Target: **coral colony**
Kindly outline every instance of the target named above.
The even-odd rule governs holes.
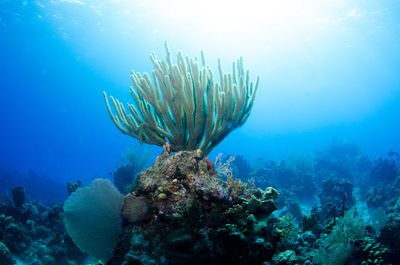
[[[249,71],[245,72],[241,57],[233,67],[233,73],[224,73],[218,60],[220,83],[215,81],[211,69],[205,66],[205,60],[202,52],[202,69],[196,59],[185,57],[179,52],[177,58],[177,64],[173,64],[168,46],[164,44],[167,54],[166,61],[159,61],[154,54],[149,55],[154,67],[152,74],[153,82],[147,73],[142,74],[131,72],[131,78],[134,85],[130,90],[135,105],[128,103],[129,115],[122,103],[110,97],[117,114],[113,114],[105,91],[104,96],[111,119],[120,131],[140,140],[140,142],[162,146],[167,142],[170,147],[171,151],[201,150],[204,157],[233,130],[244,124],[250,114],[259,82],[258,77],[255,85],[249,79]]]

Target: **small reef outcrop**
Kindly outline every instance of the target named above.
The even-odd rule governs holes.
[[[268,217],[277,209],[276,200],[279,194],[275,189],[270,187],[265,190],[250,188],[238,182],[224,182],[215,173],[214,165],[206,158],[202,158],[197,151],[182,151],[171,155],[166,151],[158,157],[153,165],[138,175],[135,185],[131,192],[125,196],[122,213],[123,223],[123,233],[112,258],[108,261],[107,265],[132,264],[262,264],[271,260],[275,253],[279,237]]]

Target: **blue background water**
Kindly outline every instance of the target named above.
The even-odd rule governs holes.
[[[125,102],[129,101],[130,69],[141,72],[153,70],[147,55],[154,51],[160,58],[164,58],[163,42],[167,40],[173,53],[180,49],[189,56],[198,56],[201,49],[205,51],[208,64],[215,68],[216,58],[220,57],[226,70],[238,56],[243,56],[253,78],[259,74],[261,82],[252,114],[246,124],[229,135],[210,155],[212,161],[219,152],[244,154],[250,157],[262,156],[278,160],[296,152],[311,152],[324,147],[335,137],[355,142],[365,152],[373,156],[392,150],[400,150],[400,3],[396,1],[284,1],[280,4],[262,1],[235,1],[216,3],[185,1],[88,1],[84,0],[44,1],[4,1],[0,2],[0,68],[1,78],[0,115],[0,162],[1,178],[30,176],[36,184],[53,186],[53,180],[62,184],[80,179],[86,183],[95,177],[108,177],[118,164],[124,151],[135,140],[120,133],[112,123],[107,113],[102,96],[103,89]],[[151,147],[153,157],[160,153],[159,147]],[[16,171],[22,174],[8,174]]]

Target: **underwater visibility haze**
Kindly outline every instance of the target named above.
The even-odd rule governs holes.
[[[0,0],[0,63],[1,83],[0,114],[0,264],[70,265],[77,264],[349,264],[400,264],[400,8],[400,3],[394,0],[260,1],[211,1],[40,0],[24,1]]]

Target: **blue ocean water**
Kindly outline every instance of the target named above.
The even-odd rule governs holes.
[[[120,132],[111,121],[104,103],[102,90],[125,102],[132,102],[129,93],[131,69],[138,72],[152,72],[152,66],[148,55],[154,51],[159,59],[165,57],[164,42],[167,41],[174,59],[178,50],[191,57],[200,57],[200,50],[204,51],[207,62],[217,73],[217,58],[221,59],[224,69],[229,70],[232,62],[242,56],[253,81],[260,76],[260,85],[250,117],[244,125],[234,131],[208,155],[213,162],[219,153],[242,155],[251,162],[260,158],[279,161],[295,154],[313,154],[328,147],[336,139],[354,144],[365,154],[372,158],[384,155],[390,151],[400,151],[400,2],[393,0],[376,1],[342,0],[316,1],[217,1],[172,1],[76,0],[26,1],[0,0],[0,126],[0,193],[9,195],[10,187],[24,185],[30,198],[49,203],[63,202],[67,197],[66,183],[80,180],[85,184],[98,177],[109,178],[120,164],[128,146],[138,145],[138,141]],[[163,151],[161,147],[144,145],[149,154],[147,166]]]
[[[207,9],[189,1],[193,6],[175,1],[140,3],[125,1],[2,1],[0,10],[2,95],[1,100],[1,139],[0,158],[2,168],[26,173],[31,170],[62,182],[76,177],[88,181],[95,176],[104,176],[114,167],[127,145],[135,141],[121,134],[110,121],[101,94],[103,90],[129,103],[130,70],[151,72],[152,67],[147,55],[155,51],[159,58],[164,58],[163,42],[167,40],[174,55],[179,49],[190,56],[199,56],[200,49],[204,51],[210,65],[215,66],[217,56],[221,59],[227,70],[231,62],[242,55],[253,79],[259,74],[261,83],[252,113],[247,123],[224,140],[211,155],[213,159],[220,152],[266,155],[270,158],[283,158],[291,153],[312,151],[324,147],[335,137],[355,142],[367,153],[376,155],[399,149],[400,52],[398,48],[400,41],[400,7],[397,1],[340,1],[293,3],[289,1],[280,4],[272,3],[263,5],[256,1],[214,4]]]

